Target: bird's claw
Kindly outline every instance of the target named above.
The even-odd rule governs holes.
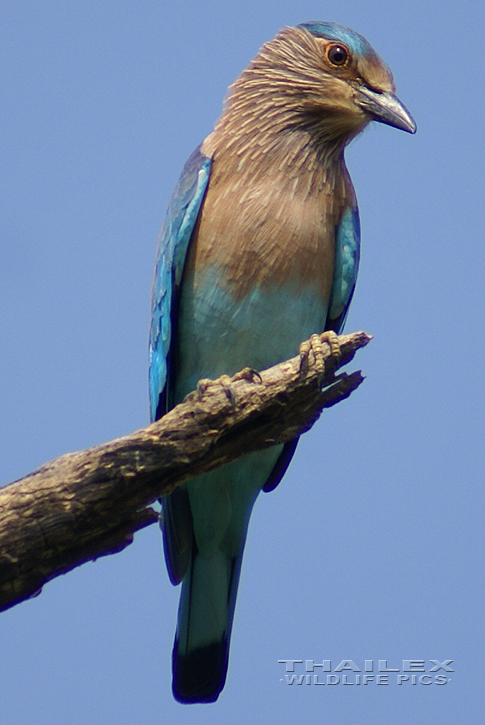
[[[225,374],[223,374],[216,380],[221,386],[225,395],[233,408],[237,407],[236,406],[236,397],[232,386],[233,378]]]
[[[200,379],[197,383],[196,388],[196,392],[197,398],[199,402],[201,401],[205,392],[209,386],[213,381],[209,379]],[[189,396],[191,395],[189,392]]]
[[[326,331],[320,334],[312,334],[309,339],[301,343],[300,348],[300,373],[304,372],[308,367],[309,363],[313,364],[319,374],[323,374],[330,369],[335,369],[338,365],[340,357],[340,345],[338,335],[332,331]],[[326,342],[330,351],[330,355],[325,359],[323,346]]]
[[[240,380],[245,380],[249,382],[253,382],[257,379],[261,384],[262,380],[260,373],[250,367],[246,367],[236,373],[231,377],[227,375],[223,375],[217,380],[223,388],[224,392],[232,407],[236,408],[236,397],[232,383],[236,382]]]
[[[258,383],[262,383],[262,377],[258,371],[249,367],[245,367],[232,377],[232,381],[245,380],[249,382],[253,382],[258,381]]]
[[[236,408],[236,398],[232,383],[236,382],[240,380],[245,380],[249,382],[257,381],[262,384],[262,379],[259,372],[249,367],[245,367],[234,375],[232,377],[226,374],[221,375],[216,381],[209,379],[200,379],[197,383],[195,393],[197,400],[201,401],[208,387],[216,382],[220,384],[224,392],[232,407]],[[192,399],[193,393],[189,393],[185,400]]]

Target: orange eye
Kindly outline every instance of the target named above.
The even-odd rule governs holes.
[[[331,45],[327,52],[328,59],[332,65],[337,66],[341,66],[345,65],[348,60],[349,56],[349,52],[344,46],[340,45]]]

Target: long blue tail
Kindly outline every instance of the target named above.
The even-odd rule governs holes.
[[[227,672],[230,638],[243,552],[233,559],[223,552],[218,550],[210,557],[204,557],[195,551],[183,582],[179,608],[178,623],[173,652],[173,680],[172,687],[175,698],[182,703],[207,703],[216,701],[224,686]]]
[[[172,583],[183,582],[178,615],[177,629],[173,652],[173,692],[176,699],[183,703],[215,702],[224,686],[228,664],[229,646],[247,529],[253,505],[262,487],[266,484],[270,489],[275,488],[287,465],[296,444],[290,443],[290,454],[286,454],[283,445],[248,454],[228,464],[189,481],[186,487],[177,488],[164,503],[165,522],[164,533],[166,559]],[[277,465],[284,454],[283,465]]]

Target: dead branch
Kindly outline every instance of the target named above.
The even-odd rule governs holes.
[[[215,381],[201,381],[199,388],[160,420],[132,434],[86,450],[64,455],[0,490],[0,611],[38,593],[47,581],[87,561],[122,550],[133,541],[134,532],[156,521],[158,517],[150,504],[189,478],[230,461],[248,452],[291,440],[310,428],[323,410],[345,399],[363,380],[360,371],[334,377],[335,370],[351,360],[357,350],[371,340],[365,332],[340,337],[340,358],[332,357],[328,343],[322,346],[325,371],[311,353],[302,360],[296,357],[257,374],[238,374],[232,378],[224,376]]]

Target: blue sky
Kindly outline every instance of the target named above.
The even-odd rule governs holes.
[[[216,705],[184,707],[171,700],[170,659],[178,595],[166,577],[157,527],[141,532],[125,552],[86,565],[46,586],[42,595],[0,616],[0,721],[9,725],[51,725],[258,722],[458,723],[478,721],[481,649],[483,437],[483,311],[485,306],[483,225],[483,4],[477,1],[349,0],[338,3],[286,0],[181,2],[3,1],[0,8],[1,177],[0,182],[0,411],[1,483],[8,483],[56,456],[128,433],[148,423],[147,344],[150,286],[157,236],[168,199],[184,161],[218,117],[226,87],[278,28],[315,18],[350,25],[367,38],[392,68],[400,96],[419,124],[416,137],[374,123],[348,150],[348,163],[360,203],[363,242],[360,275],[346,331],[365,329],[375,337],[351,368],[362,367],[367,381],[348,401],[327,412],[302,442],[284,481],[273,494],[260,496],[251,522],[236,613],[228,682]],[[326,687],[286,685],[280,658],[333,662],[387,659],[388,667],[401,668],[403,659],[454,660],[452,681],[443,686],[398,684]]]

